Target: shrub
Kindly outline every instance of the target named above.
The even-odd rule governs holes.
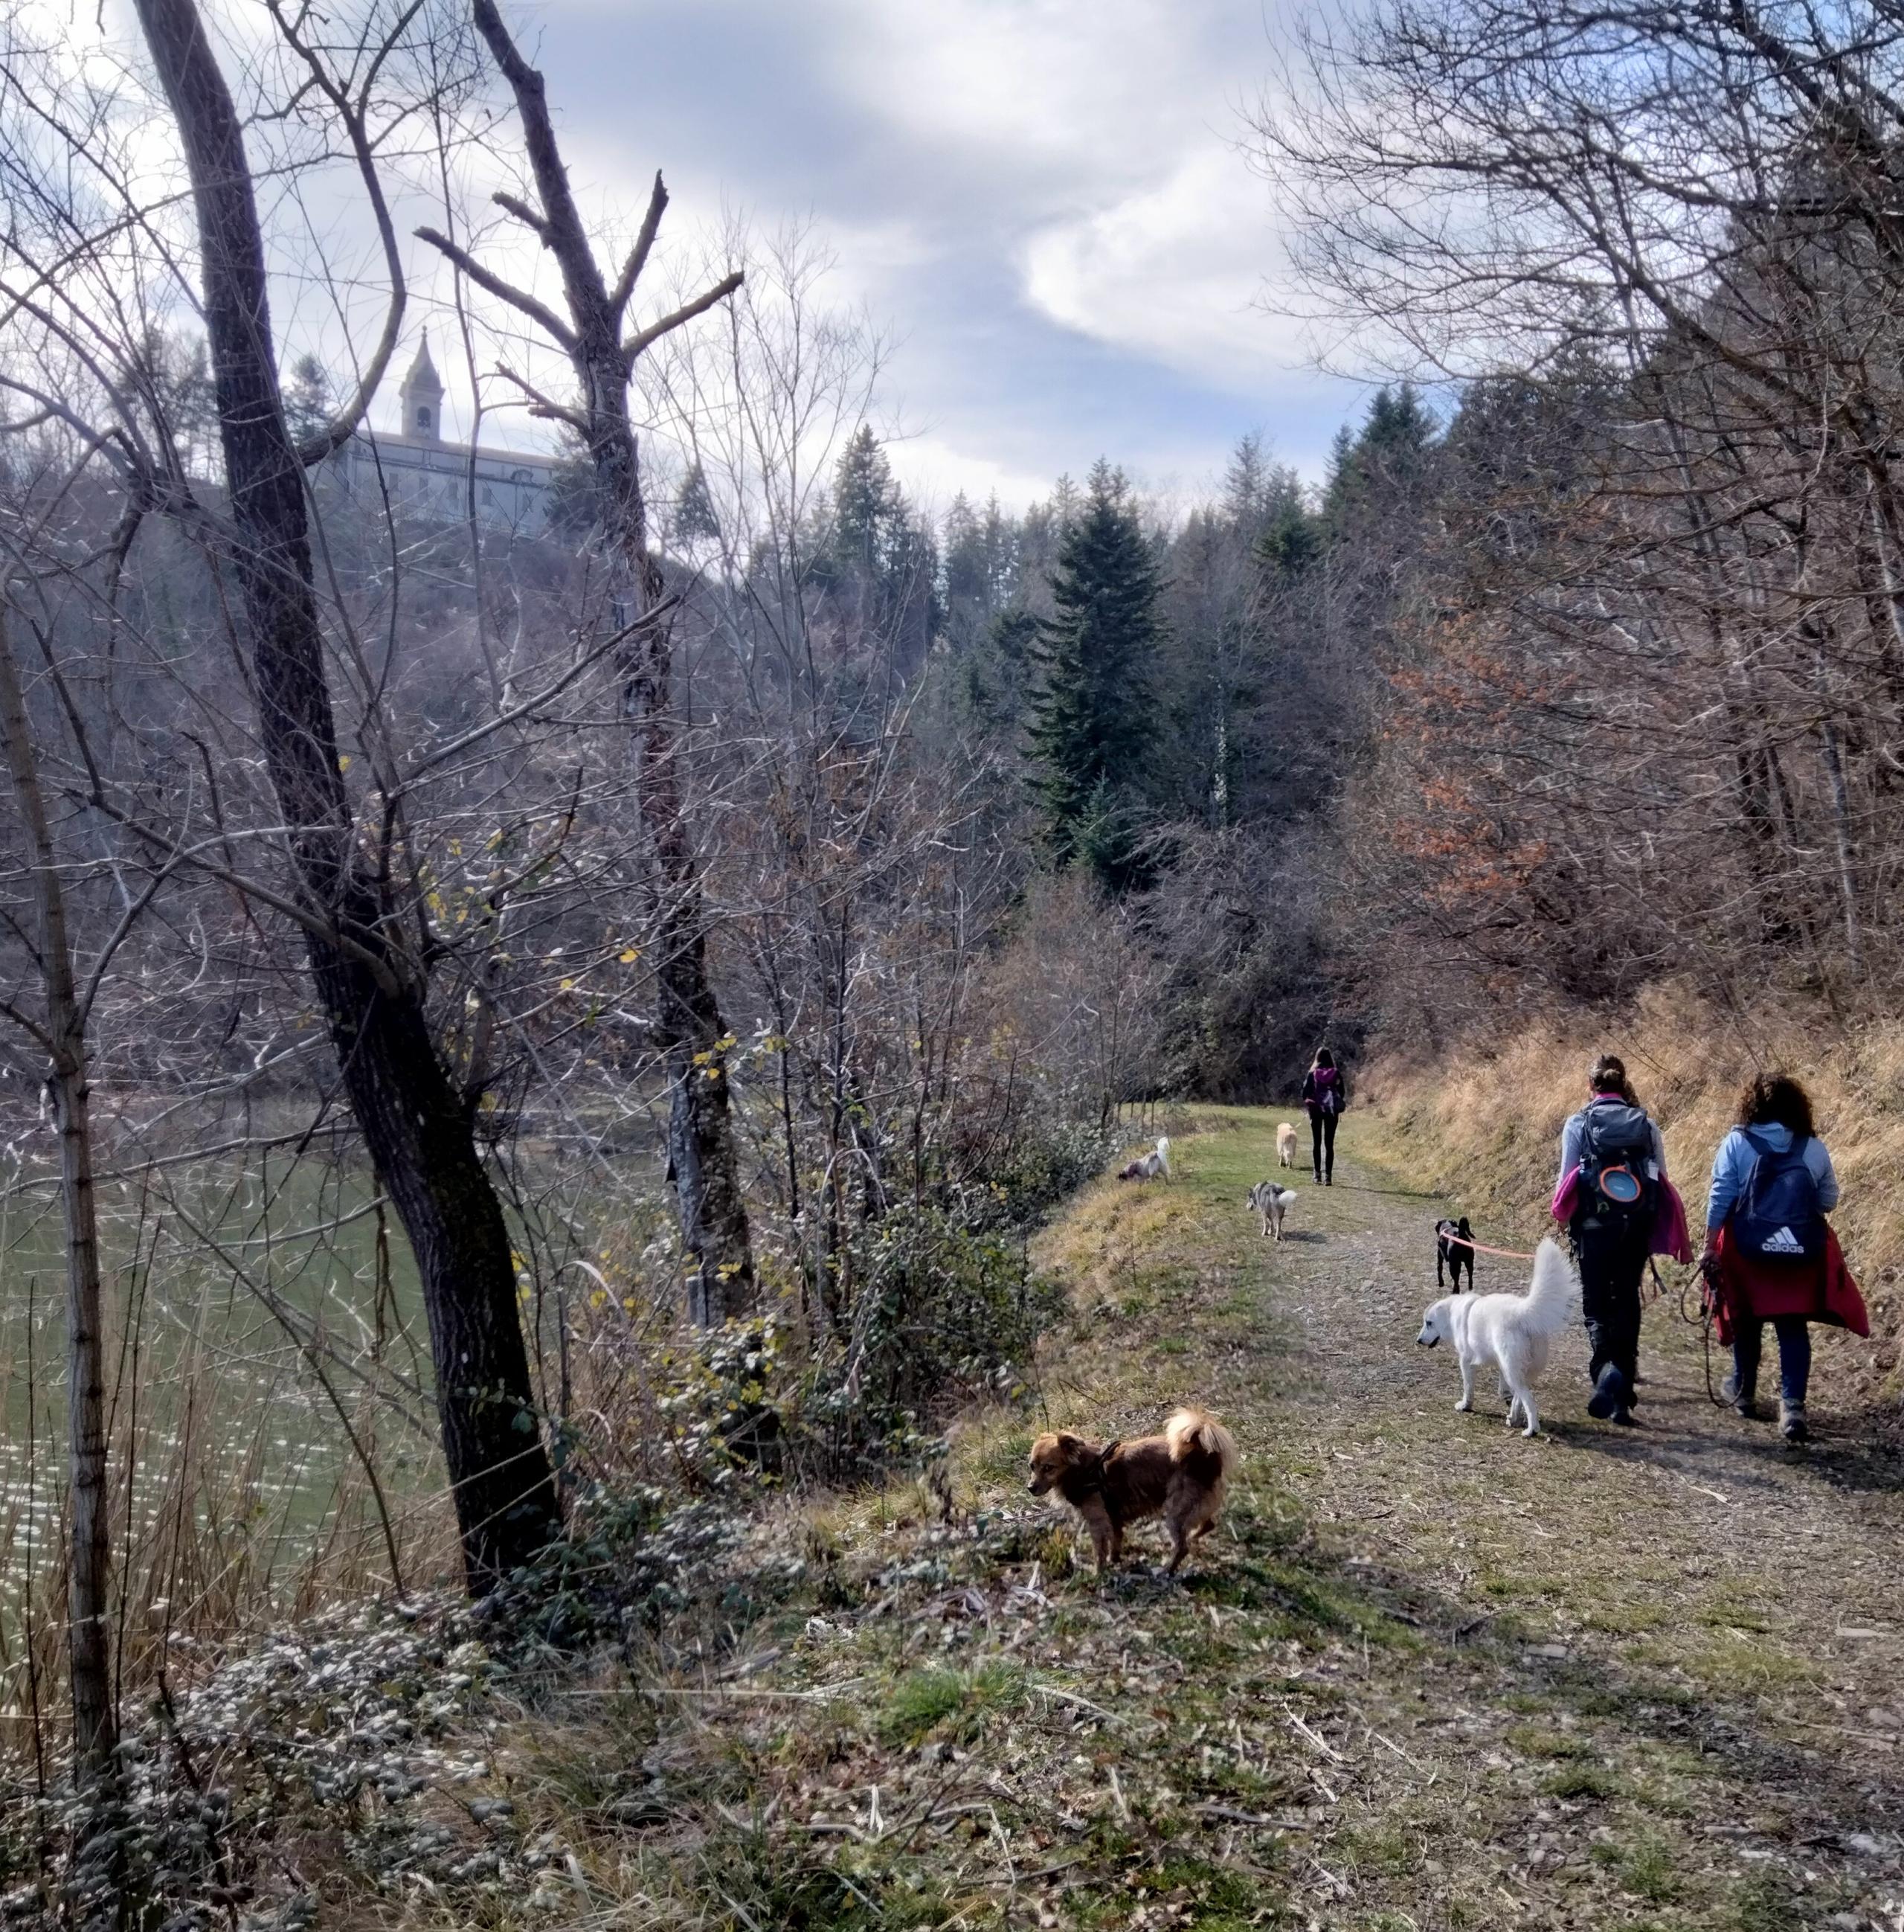
[[[850,1256],[855,1290],[844,1348],[816,1364],[802,1420],[836,1474],[877,1461],[916,1457],[931,1446],[930,1424],[949,1405],[987,1390],[1015,1394],[1039,1332],[1063,1304],[1060,1290],[1032,1270],[1021,1242],[962,1226],[945,1208],[904,1203],[857,1232]]]

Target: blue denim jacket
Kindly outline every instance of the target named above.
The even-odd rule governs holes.
[[[1735,1126],[1729,1132],[1714,1157],[1706,1217],[1708,1234],[1717,1232],[1741,1193],[1759,1155],[1743,1130]],[[1840,1190],[1828,1152],[1822,1140],[1814,1136],[1807,1142],[1802,1157],[1817,1184],[1819,1208],[1828,1214],[1837,1204]],[[1776,1153],[1789,1150],[1793,1138],[1789,1130],[1779,1123],[1755,1124],[1751,1133]]]

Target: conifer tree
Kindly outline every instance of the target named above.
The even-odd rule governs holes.
[[[987,736],[1000,741],[1015,740],[1024,714],[1025,693],[1037,658],[1039,620],[1022,608],[1000,611],[960,661],[958,688],[970,721]]]
[[[896,532],[904,520],[904,506],[887,458],[870,426],[862,423],[850,440],[837,462],[835,484],[835,555],[841,566],[859,570],[869,580],[883,578],[890,566]]]
[[[1122,474],[1101,460],[1092,472],[1087,494],[1064,535],[1051,586],[1055,614],[1040,626],[1040,685],[1033,704],[1028,736],[1048,849],[1060,868],[1086,863],[1108,890],[1120,892],[1141,882],[1143,868],[1138,846],[1146,817],[1148,758],[1155,731],[1153,674],[1159,636],[1158,566]]]
[[[719,523],[703,464],[697,459],[686,473],[676,502],[673,534],[680,542],[718,541],[721,533]]]
[[[1339,536],[1358,512],[1405,499],[1420,490],[1428,471],[1437,431],[1436,422],[1411,384],[1404,383],[1397,390],[1380,389],[1371,405],[1360,434],[1352,436],[1346,426],[1339,432],[1333,446],[1324,496],[1325,517]]]

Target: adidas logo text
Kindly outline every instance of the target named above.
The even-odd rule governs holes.
[[[1783,1254],[1801,1254],[1804,1252],[1803,1245],[1789,1227],[1781,1226],[1777,1232],[1766,1238],[1762,1245],[1762,1252]]]

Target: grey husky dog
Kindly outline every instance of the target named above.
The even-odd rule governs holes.
[[[1279,1243],[1283,1238],[1283,1220],[1287,1210],[1298,1198],[1294,1190],[1281,1186],[1272,1180],[1265,1180],[1252,1188],[1248,1198],[1249,1208],[1261,1217],[1262,1237],[1273,1236]]]

